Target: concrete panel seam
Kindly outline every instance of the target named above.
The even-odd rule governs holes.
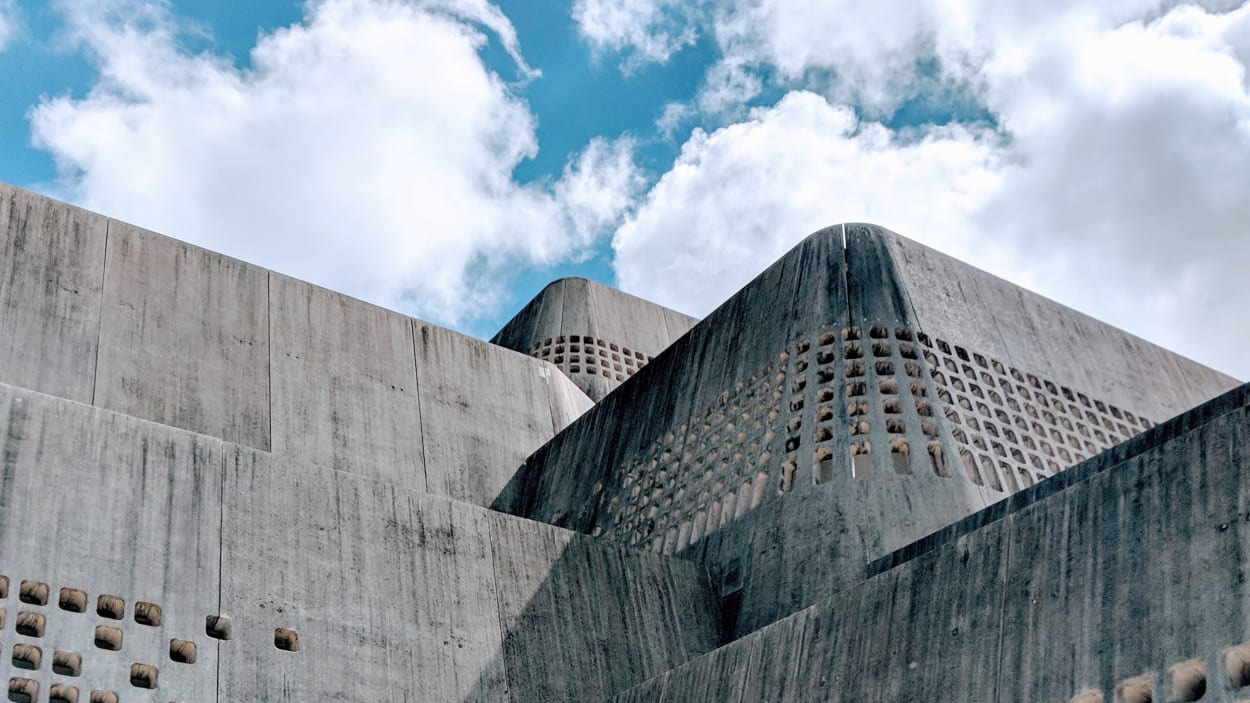
[[[274,447],[274,435],[273,418],[274,414],[273,399],[273,378],[274,374],[273,351],[274,344],[273,331],[273,313],[271,287],[272,271],[266,271],[266,300],[265,307],[267,318],[267,348],[268,364],[267,368],[268,388],[267,411],[269,422],[268,436],[270,452]]]
[[[1008,572],[1013,544],[1014,531],[1010,528],[1015,522],[1014,518],[1010,516],[1002,523],[1006,533],[1006,542],[999,568],[1000,572],[1000,601],[995,663],[994,690],[993,699],[997,701],[1003,684],[1002,678],[1003,674],[1004,645],[1003,640],[1004,636],[1008,585]]]
[[[105,220],[105,238],[101,269],[100,294],[97,317],[97,338],[95,348],[95,355],[91,383],[92,388],[91,405],[96,406],[96,393],[99,383],[99,367],[100,349],[102,338],[103,316],[103,308],[106,295],[107,269],[110,225],[113,219],[109,218]]]
[[[216,614],[220,616],[222,612],[224,581],[224,543],[225,493],[225,486],[227,478],[227,457],[226,444],[222,442],[221,473],[219,480],[219,492],[218,575],[218,598]],[[221,655],[222,639],[214,639],[216,670],[216,675],[214,683],[215,691],[214,701],[220,703],[222,674],[221,669]],[[272,346],[270,346],[270,356],[272,353]],[[270,415],[272,428],[272,411]]]
[[[505,606],[502,600],[503,594],[498,573],[497,556],[499,551],[495,535],[497,522],[491,518],[488,512],[487,517],[487,531],[491,552],[492,578],[495,584],[496,598],[496,614],[500,635],[500,647],[499,656],[503,670],[503,675],[509,699],[514,700],[510,675],[508,668],[508,659],[506,651],[507,633],[503,620],[503,615]]]
[[[421,434],[421,450],[423,485],[427,493],[430,488],[428,473],[428,458],[426,450],[426,431],[422,412],[420,374],[419,366],[421,357],[417,350],[416,333],[417,324],[414,319],[405,317],[409,326],[413,347],[414,392],[416,397],[416,406],[418,422],[418,428]]]

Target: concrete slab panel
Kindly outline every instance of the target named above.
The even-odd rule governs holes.
[[[108,219],[6,184],[0,184],[0,330],[0,382],[24,387],[86,403],[92,402]]]
[[[241,448],[228,458],[223,549],[223,609],[234,618],[235,637],[222,649],[222,699],[283,701],[356,700],[508,701],[499,658],[500,633],[489,527],[485,511],[446,499],[422,495],[358,476],[281,460]],[[277,627],[298,631],[302,650],[292,653],[275,648],[274,634]]]
[[[268,274],[265,270],[113,220],[110,226],[95,403],[101,407],[266,450],[270,448]]]
[[[397,486],[426,491],[426,486],[412,321],[407,317],[277,274],[270,274],[272,443],[274,453],[389,481]]]
[[[10,585],[7,600],[0,599],[0,608],[6,609],[5,658],[10,658],[18,618],[24,611],[43,621],[44,631],[38,636],[24,636],[20,641],[42,648],[43,662],[39,669],[14,673],[38,681],[44,693],[57,681],[80,686],[83,701],[91,688],[120,692],[123,700],[154,700],[129,684],[132,662],[158,667],[159,700],[217,700],[216,641],[204,634],[205,617],[218,612],[221,442],[10,386],[0,386],[0,568]],[[72,678],[54,677],[53,660],[57,649],[80,656],[80,673]],[[194,663],[171,662],[168,643],[174,638],[195,642],[198,652]],[[18,594],[23,580],[47,584],[47,602],[43,605],[22,602]],[[119,638],[114,652],[97,645],[96,626],[114,628]],[[100,597],[119,598],[118,620],[97,614]],[[140,602],[159,606],[159,625],[139,622]],[[81,598],[61,603],[62,588],[82,591]]]
[[[536,359],[435,326],[417,322],[415,326],[422,427],[428,491],[488,507],[528,455],[548,441],[556,432],[546,380],[550,366]]]

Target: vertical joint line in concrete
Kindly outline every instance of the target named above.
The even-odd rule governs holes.
[[[496,612],[500,636],[499,645],[499,657],[503,670],[505,689],[511,691],[512,684],[508,668],[508,662],[505,648],[508,634],[504,624],[504,606],[498,573],[497,562],[499,552],[495,537],[494,521],[489,512],[485,516],[487,533],[491,551],[492,581],[496,594]]]
[[[101,270],[101,281],[97,321],[97,339],[92,380],[91,405],[96,406],[96,394],[99,383],[100,346],[102,342],[102,328],[104,323],[103,308],[105,296],[105,290],[109,244],[109,238],[111,218],[105,218],[105,236],[103,258]]]
[[[423,481],[426,493],[430,492],[428,472],[428,459],[426,449],[426,442],[423,413],[421,403],[419,360],[416,337],[417,320],[409,316],[408,321],[413,345],[414,359],[414,391],[416,399],[418,429],[421,439],[421,454]]]
[[[273,419],[274,413],[273,390],[273,378],[274,374],[273,355],[274,338],[272,333],[274,321],[273,316],[272,291],[272,272],[266,270],[266,308],[268,365],[268,392],[269,450],[273,452],[275,445]]]
[[[225,488],[227,477],[227,449],[228,443],[222,442],[221,470],[219,480],[219,526],[218,539],[219,543],[218,564],[218,587],[217,616],[222,614],[224,583],[224,536]],[[216,648],[216,666],[215,693],[214,700],[220,703],[221,689],[221,665],[222,639],[215,640]]]
[[[999,609],[997,641],[997,651],[995,659],[994,690],[992,699],[997,701],[1002,684],[1003,666],[1004,655],[1003,650],[1007,595],[1013,537],[1014,532],[1011,528],[1014,524],[1013,516],[1009,515],[1002,522],[1003,526],[1007,531],[1007,538],[1001,570]]]

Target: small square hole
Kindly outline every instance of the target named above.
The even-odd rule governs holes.
[[[158,688],[158,668],[154,666],[140,663],[132,663],[130,671],[130,681],[131,685],[137,688],[154,689]]]
[[[125,600],[119,597],[110,595],[100,595],[97,599],[97,614],[102,617],[117,620],[123,619],[125,608]]]
[[[119,651],[123,643],[123,633],[121,629],[114,627],[103,625],[96,625],[94,633],[94,643],[97,648],[113,651]]]
[[[33,605],[42,606],[47,604],[49,589],[47,583],[28,580],[22,580],[19,591],[19,598],[21,602]]]
[[[94,690],[90,692],[89,703],[119,703],[119,698],[117,693],[110,691]]]
[[[55,650],[53,658],[53,671],[59,675],[76,677],[81,675],[82,667],[82,658],[79,653],[59,650]]]
[[[49,703],[78,703],[79,692],[78,688],[69,684],[57,683],[51,686],[49,697]]]
[[[196,660],[197,648],[194,642],[186,640],[171,639],[169,649],[169,655],[171,660],[178,663],[190,664],[194,664]]]
[[[160,626],[162,622],[162,615],[160,606],[152,603],[140,601],[135,604],[134,614],[135,622],[147,626]]]
[[[82,613],[86,611],[87,603],[88,598],[86,592],[79,589],[69,588],[61,588],[59,594],[59,598],[58,602],[61,609],[69,612]]]
[[[4,599],[8,597],[9,581],[7,576],[0,576],[0,599]]]
[[[274,642],[275,647],[280,650],[294,652],[300,651],[301,647],[298,633],[294,630],[282,628],[275,629]]]
[[[46,623],[45,618],[42,614],[23,611],[17,614],[15,625],[18,634],[31,637],[43,637]]]
[[[25,678],[15,677],[9,679],[8,694],[8,700],[17,703],[31,703],[36,700],[38,696],[39,686],[38,682]]]
[[[205,629],[207,636],[215,639],[224,640],[230,640],[232,636],[232,621],[229,617],[222,615],[211,615],[206,617],[206,622]]]
[[[11,658],[12,666],[20,669],[29,670],[37,670],[41,668],[42,660],[42,650],[37,646],[26,644],[13,644],[11,651]]]

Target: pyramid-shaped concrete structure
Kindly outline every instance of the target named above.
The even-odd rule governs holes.
[[[11,701],[369,700],[448,701],[1117,701],[1250,699],[1250,598],[1245,577],[1250,521],[1246,414],[1250,393],[1230,378],[872,225],[842,225],[813,234],[701,322],[580,278],[554,282],[487,343],[10,186],[0,186],[0,655]]]

